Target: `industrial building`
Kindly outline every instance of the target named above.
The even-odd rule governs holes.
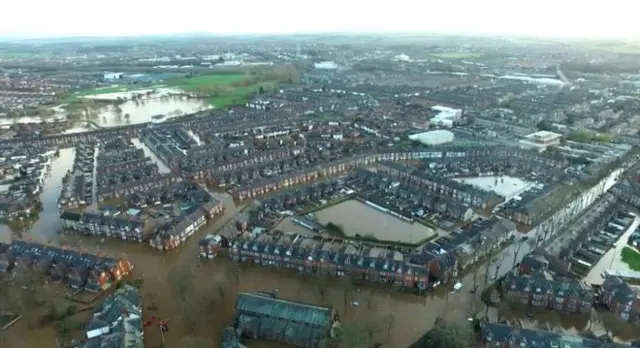
[[[410,140],[417,141],[425,145],[434,146],[453,142],[454,138],[454,134],[452,132],[445,130],[436,130],[410,135],[409,138]]]
[[[320,346],[330,338],[333,325],[337,317],[335,311],[329,307],[323,307],[280,299],[273,294],[264,292],[239,293],[236,307],[237,311],[236,327],[242,331],[243,335],[258,339],[263,339],[285,343],[300,347],[314,348]]]
[[[430,109],[440,112],[436,116],[431,119],[430,122],[432,125],[449,128],[452,127],[455,122],[459,121],[462,115],[462,110],[458,109],[455,109],[443,106],[434,106]]]
[[[536,150],[542,152],[546,150],[548,146],[555,146],[560,145],[560,141],[562,137],[562,134],[555,133],[547,131],[539,131],[528,135],[523,139],[519,141],[519,146],[524,149],[529,149]]]

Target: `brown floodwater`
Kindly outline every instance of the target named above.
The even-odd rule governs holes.
[[[436,234],[434,230],[418,223],[410,223],[399,219],[387,213],[379,211],[363,203],[356,200],[348,200],[314,213],[318,221],[323,224],[331,222],[343,227],[345,234],[353,237],[357,235],[364,236],[372,236],[379,240],[390,241],[394,241],[406,243],[416,243]]]
[[[423,335],[439,316],[458,321],[465,321],[470,312],[477,312],[481,306],[478,293],[471,295],[468,290],[476,280],[482,289],[486,284],[485,270],[482,266],[475,277],[471,272],[460,281],[465,285],[462,291],[451,292],[452,284],[442,285],[433,293],[420,296],[369,284],[349,286],[344,280],[331,278],[323,279],[286,270],[278,270],[256,265],[240,265],[221,255],[217,260],[201,260],[198,256],[198,238],[235,222],[234,217],[240,208],[227,194],[224,200],[226,212],[209,224],[179,249],[167,252],[156,251],[144,244],[128,243],[120,240],[72,235],[57,235],[59,225],[57,199],[60,193],[62,176],[72,166],[73,150],[63,150],[60,157],[54,161],[51,174],[42,193],[43,209],[40,220],[24,233],[23,238],[31,238],[37,241],[67,244],[91,252],[100,251],[111,257],[125,256],[136,266],[132,278],[143,280],[141,288],[146,317],[171,318],[170,331],[164,335],[166,347],[182,347],[181,340],[190,334],[211,340],[214,347],[219,346],[221,329],[233,322],[236,294],[240,291],[278,291],[278,296],[282,298],[335,307],[339,313],[341,320],[348,324],[356,322],[363,326],[377,326],[377,340],[384,343],[384,347],[405,347]],[[192,325],[182,322],[184,311],[171,288],[169,272],[174,266],[196,275],[193,287],[193,295],[216,296],[216,308],[198,311],[196,324]],[[1,337],[0,347],[54,347],[55,337],[52,328],[30,329],[20,322]],[[151,326],[145,330],[146,347],[159,347],[163,339],[157,327]],[[512,267],[514,248],[509,246],[496,266],[500,268],[499,276]],[[252,347],[284,347],[281,343],[247,342]],[[356,216],[353,212],[343,208],[345,217]],[[525,244],[520,254],[527,254],[529,246]],[[2,231],[5,237],[13,233],[6,229]],[[492,276],[496,265],[488,269]],[[388,221],[397,220],[389,215]],[[153,304],[157,309],[148,309]],[[224,295],[220,295],[220,287]]]
[[[211,261],[204,261],[198,258],[198,238],[221,228],[224,224],[233,223],[239,208],[227,194],[224,201],[226,210],[224,214],[208,225],[179,249],[162,253],[144,244],[129,243],[118,240],[56,233],[60,225],[57,202],[62,186],[61,178],[73,164],[73,149],[61,150],[61,156],[53,161],[51,174],[46,183],[42,194],[43,208],[40,218],[31,228],[25,229],[22,238],[67,245],[90,252],[102,252],[111,257],[126,256],[135,266],[133,278],[144,280],[141,289],[145,306],[153,302],[158,309],[145,311],[145,317],[172,318],[170,330],[164,337],[167,347],[179,347],[181,339],[187,335],[184,325],[180,323],[181,311],[169,285],[169,269],[179,264],[197,275],[195,288],[200,288],[215,297],[215,288],[226,287],[224,299],[218,299],[217,310],[200,315],[194,334],[207,338],[219,344],[221,329],[233,321],[235,298],[238,291],[271,291],[277,288],[279,297],[335,307],[345,322],[357,322],[368,325],[380,322],[384,319],[392,324],[385,323],[379,338],[387,347],[402,347],[417,339],[431,326],[437,316],[443,316],[464,320],[468,312],[467,307],[472,300],[468,292],[450,293],[443,287],[439,293],[420,296],[380,287],[373,287],[368,285],[354,286],[345,291],[345,282],[337,279],[326,279],[322,288],[326,288],[322,296],[315,278],[284,270],[277,270],[255,265],[240,265],[223,256]],[[28,329],[25,324],[19,323],[11,328],[4,339],[10,347],[50,347],[56,339],[52,328]],[[163,343],[158,327],[149,327],[145,333],[146,346],[153,347]],[[251,342],[252,347],[283,346],[277,343]],[[10,230],[4,230],[4,234],[11,234]],[[355,301],[359,306],[351,305]]]

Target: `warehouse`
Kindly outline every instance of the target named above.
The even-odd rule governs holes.
[[[260,292],[240,293],[236,304],[237,312],[236,327],[242,331],[243,335],[258,339],[263,339],[291,344],[298,347],[313,348],[320,346],[329,339],[332,326],[336,318],[336,312],[331,308],[311,305],[279,299],[272,294]]]
[[[417,134],[410,135],[409,138],[410,140],[417,141],[425,145],[429,145],[434,146],[453,142],[454,138],[454,134],[452,132],[445,130],[435,130],[433,131],[425,132]]]

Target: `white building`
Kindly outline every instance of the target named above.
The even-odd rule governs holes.
[[[430,124],[445,127],[452,127],[455,122],[461,119],[462,115],[462,110],[458,109],[455,109],[443,106],[434,106],[430,109],[440,112],[430,120]]]
[[[523,139],[519,141],[519,147],[525,149],[534,149],[540,152],[544,151],[550,146],[555,146],[560,145],[560,141],[562,137],[562,134],[555,133],[547,131],[539,131],[528,135]]]
[[[411,140],[418,141],[425,145],[429,145],[433,146],[448,143],[453,142],[454,138],[454,134],[452,132],[445,130],[435,130],[433,131],[426,132],[410,135],[409,138]]]
[[[333,70],[338,69],[338,65],[335,62],[331,61],[324,61],[322,62],[313,64],[316,69],[318,69]]]

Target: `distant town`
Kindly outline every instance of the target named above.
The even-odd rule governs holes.
[[[640,346],[640,70],[638,55],[626,44],[405,35],[371,38],[312,35],[254,38],[217,37],[47,41],[0,42],[0,294],[0,343],[9,347],[124,348],[159,347],[455,348],[488,347],[606,348]]]

